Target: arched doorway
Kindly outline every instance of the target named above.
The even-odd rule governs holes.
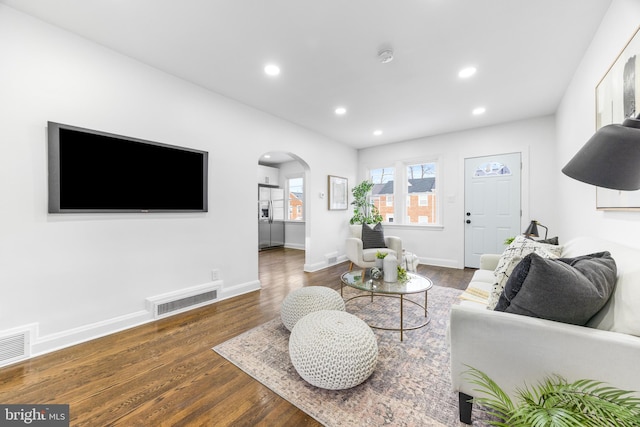
[[[309,166],[303,159],[291,152],[271,151],[261,155],[258,160],[258,216],[259,234],[258,249],[262,250],[270,248],[283,246],[289,248],[309,251],[309,226],[310,200],[308,196]],[[272,229],[277,234],[274,239],[266,236]],[[279,229],[282,225],[285,234],[280,242]],[[268,202],[274,197],[283,199]],[[275,224],[273,222],[281,220],[282,224]]]

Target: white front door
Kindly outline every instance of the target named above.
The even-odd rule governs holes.
[[[505,239],[520,234],[521,218],[521,157],[520,153],[507,154],[470,158],[465,159],[465,267],[479,268],[480,255],[487,253],[502,253],[505,247],[504,243]]]

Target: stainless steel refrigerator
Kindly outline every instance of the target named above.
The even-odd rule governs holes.
[[[258,202],[259,242],[259,248],[260,250],[284,245],[285,236],[284,225],[284,211],[285,207],[284,190],[277,187],[259,185]]]

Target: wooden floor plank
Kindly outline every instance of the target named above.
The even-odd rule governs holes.
[[[314,273],[303,272],[304,252],[291,249],[277,249],[260,252],[258,269],[263,289],[68,348],[0,369],[0,403],[57,403],[70,404],[71,426],[94,426],[117,425],[129,426],[244,425],[318,426],[317,422],[214,352],[212,347],[278,316],[281,302],[290,291],[305,286],[321,285],[339,289],[339,276],[348,269],[348,262]],[[474,271],[469,269],[460,270],[420,265],[418,272],[431,278],[435,284],[463,289]]]

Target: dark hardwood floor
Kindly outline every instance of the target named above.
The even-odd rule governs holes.
[[[71,426],[211,426],[240,425],[293,426],[320,425],[311,418],[211,350],[213,346],[278,316],[281,302],[290,291],[303,286],[321,285],[339,289],[339,275],[349,268],[346,262],[316,273],[303,273],[304,252],[290,249],[277,249],[261,252],[259,270],[262,289],[257,291],[68,348],[0,369],[0,404],[70,404]],[[420,265],[418,272],[431,278],[436,285],[464,289],[474,271],[470,269],[460,270]]]

